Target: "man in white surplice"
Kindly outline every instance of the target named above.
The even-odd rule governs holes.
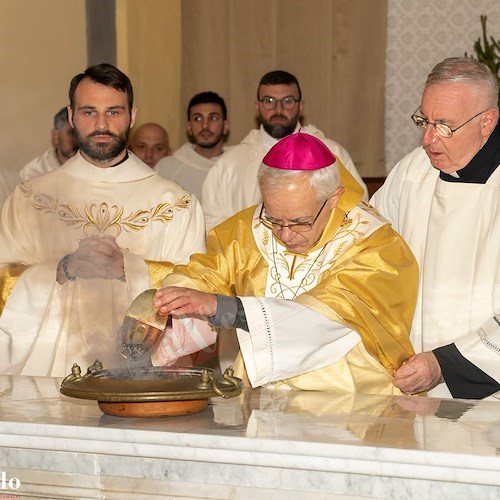
[[[428,390],[430,395],[466,398],[485,398],[500,389],[500,167],[500,129],[498,125],[498,90],[496,78],[486,66],[469,58],[449,58],[436,65],[427,78],[420,105],[411,118],[423,131],[422,145],[402,159],[391,172],[382,188],[370,200],[408,242],[420,265],[420,291],[412,332],[412,342],[418,354],[395,373],[395,384],[405,392],[413,393]]]
[[[112,65],[99,64],[74,77],[70,86],[69,120],[75,130],[80,151],[61,167],[20,184],[7,201],[1,216],[0,237],[0,262],[2,266],[2,300],[7,299],[0,320],[0,369],[2,373],[53,376],[63,376],[69,374],[73,363],[78,363],[84,371],[98,357],[107,368],[120,362],[118,331],[130,303],[139,293],[151,287],[149,261],[187,262],[193,252],[205,250],[204,218],[199,203],[175,183],[163,178],[126,149],[127,136],[136,116],[131,83],[127,76]]]
[[[65,161],[73,156],[76,152],[78,148],[73,128],[68,121],[68,112],[67,107],[63,107],[54,117],[53,128],[51,132],[51,139],[52,147],[40,156],[33,159],[19,171],[19,177],[23,182],[31,177],[45,173],[55,169],[62,165]]]
[[[189,137],[189,141],[185,143],[170,156],[163,158],[156,164],[155,169],[162,175],[177,182],[183,187],[201,199],[202,187],[207,174],[219,158],[227,149],[224,144],[226,138],[229,131],[229,125],[225,101],[216,92],[206,91],[194,95],[189,102],[187,110],[187,133]]]
[[[355,166],[347,150],[334,140],[327,138],[318,128],[311,124],[305,125],[300,122],[304,109],[304,103],[300,86],[296,77],[288,72],[278,70],[263,74],[257,89],[256,112],[261,128],[251,130],[239,144],[234,146],[220,157],[208,173],[203,184],[201,200],[208,230],[240,211],[263,200],[257,182],[257,172],[264,156],[278,141],[299,130],[319,138],[343,164],[349,172],[365,190],[364,199],[368,199],[366,187]]]

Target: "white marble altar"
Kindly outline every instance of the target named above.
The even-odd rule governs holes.
[[[139,419],[113,417],[102,414],[95,402],[67,397],[59,394],[60,379],[0,376],[0,498],[138,499],[163,498],[244,499],[300,499],[377,498],[500,499],[500,401],[465,401],[410,397],[392,397],[368,395],[336,395],[332,393],[258,390],[248,391],[233,399],[213,398],[205,411],[191,416]]]

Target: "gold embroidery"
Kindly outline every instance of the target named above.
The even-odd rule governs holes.
[[[263,240],[263,245],[267,246],[269,242],[269,233],[267,229],[264,229]]]
[[[274,282],[270,284],[270,290],[276,297],[285,299],[287,298],[293,300],[301,291],[306,291],[310,285],[316,281],[317,274],[321,267],[321,262],[317,261],[322,254],[326,246],[326,244],[320,251],[314,259],[309,258],[308,254],[293,253],[285,250],[281,253],[274,246],[274,239],[272,242],[272,258],[274,265],[270,267],[270,275]],[[302,278],[297,285],[296,273],[303,274]],[[288,276],[283,279],[280,270],[285,270]],[[297,264],[299,258],[303,259],[301,263]],[[291,264],[289,260],[287,257],[291,257]]]
[[[19,187],[22,192],[24,196],[29,197],[31,196],[32,190],[32,186],[30,181],[28,180],[20,184]]]
[[[38,195],[33,195],[33,200],[31,203],[35,208],[44,212],[49,213],[54,212],[57,206],[56,200],[50,196],[41,194],[36,194]]]
[[[143,228],[147,223],[149,219],[149,215],[148,211],[140,210],[132,214],[125,218],[124,222],[123,222],[125,226],[131,230],[137,231]],[[153,217],[150,218],[153,220]],[[163,220],[160,222],[164,222]]]
[[[184,196],[178,199],[175,205],[168,203],[164,203],[159,205],[152,211],[151,220],[159,220],[163,222],[172,221],[173,217],[174,208],[178,210],[189,208],[188,207],[191,201],[189,196]]]
[[[41,193],[33,194],[30,181],[27,181],[19,186],[23,193],[30,200],[30,204],[36,209],[48,214],[55,214],[63,224],[72,225],[76,228],[82,228],[86,236],[92,229],[100,234],[114,231],[117,237],[123,231],[127,232],[144,230],[150,222],[156,222],[167,223],[173,220],[175,211],[186,209],[190,206],[191,200],[187,194],[179,198],[174,204],[168,203],[162,203],[148,210],[139,210],[124,216],[124,209],[114,205],[110,207],[106,202],[84,206],[83,215],[78,208],[70,205],[59,205],[56,199],[46,194]]]
[[[285,249],[280,251],[274,247],[274,239],[271,243],[271,251],[270,258],[274,264],[269,267],[269,276],[272,280],[269,284],[269,292],[279,298],[287,298],[293,300],[296,296],[314,286],[322,269],[330,268],[335,261],[358,239],[363,236],[365,230],[364,226],[371,224],[366,220],[362,220],[361,212],[347,214],[337,233],[328,241],[314,258],[307,254],[296,254]],[[320,258],[327,248],[326,259],[322,262]],[[301,262],[297,264],[301,257]]]
[[[290,269],[289,278],[291,280],[293,280],[295,275],[295,267],[297,259],[297,255],[294,255],[293,258]]]

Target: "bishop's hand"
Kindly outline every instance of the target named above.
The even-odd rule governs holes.
[[[169,314],[175,317],[183,316],[183,315],[201,318],[205,318],[215,315],[217,310],[217,298],[216,294],[203,292],[194,289],[179,287],[166,287],[157,291],[154,298],[154,306],[160,314],[165,315]]]

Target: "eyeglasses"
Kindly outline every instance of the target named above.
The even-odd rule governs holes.
[[[264,203],[262,206],[259,216],[259,221],[265,226],[270,229],[273,229],[277,231],[284,230],[282,229],[286,228],[293,231],[298,233],[307,232],[312,230],[315,223],[320,215],[328,200],[328,198],[322,205],[318,213],[314,218],[312,222],[293,223],[285,225],[277,222],[268,218],[263,214],[264,210]]]
[[[281,99],[277,99],[273,97],[269,96],[265,96],[258,100],[262,105],[265,110],[274,110],[277,106],[278,103],[281,103],[282,108],[286,110],[293,110],[297,102],[300,102],[300,99],[297,99],[292,96],[287,96]]]
[[[433,125],[438,135],[446,138],[450,138],[454,132],[461,128],[483,113],[488,110],[481,111],[468,120],[459,126],[453,129],[449,126],[443,123],[437,123],[429,122],[428,119],[418,115],[415,113],[420,109],[420,105],[415,112],[411,117],[415,125],[419,127],[420,129],[425,130],[428,125]]]

